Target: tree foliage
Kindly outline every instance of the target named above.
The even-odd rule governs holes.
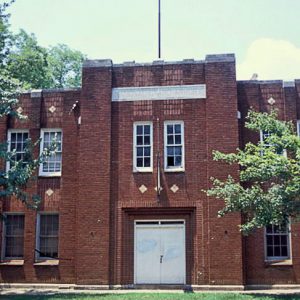
[[[49,66],[48,61],[48,53],[46,49],[38,45],[36,38],[33,34],[27,34],[24,30],[20,30],[18,34],[14,35],[12,39],[14,45],[7,58],[7,69],[10,75],[14,78],[18,79],[23,85],[24,89],[30,89],[47,88],[51,87],[51,78]]]
[[[287,122],[278,120],[276,111],[273,111],[269,114],[250,111],[247,117],[246,127],[252,131],[267,133],[265,139],[256,144],[251,142],[247,143],[244,149],[237,149],[237,153],[231,153],[227,154],[216,151],[213,154],[215,161],[224,161],[230,164],[238,164],[240,168],[239,177],[237,180],[230,176],[224,181],[212,178],[213,187],[206,192],[208,196],[214,197],[225,201],[225,206],[219,213],[220,217],[231,212],[240,212],[244,214],[244,223],[240,225],[242,232],[246,234],[257,228],[261,228],[270,224],[280,225],[288,221],[290,217],[296,217],[300,212],[300,139],[296,134],[292,122]]]
[[[82,63],[85,57],[80,51],[70,49],[67,45],[63,44],[58,45],[50,48],[48,54],[48,60],[50,71],[51,76],[52,74],[52,86],[57,88],[68,87],[77,87],[81,85],[81,71]]]

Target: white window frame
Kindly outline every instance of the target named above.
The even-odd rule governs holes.
[[[5,256],[6,244],[6,226],[5,221],[3,218],[2,225],[2,247],[1,256],[1,260],[23,260],[24,258],[24,242],[23,245],[23,256],[21,257],[9,257]],[[13,215],[20,215],[24,216],[24,222],[23,235],[23,239],[25,242],[25,214],[22,212],[4,212],[3,214],[4,216]]]
[[[12,149],[11,148],[11,134],[14,133],[28,133],[28,139],[29,137],[29,130],[27,129],[8,129],[7,134],[7,138],[8,152],[10,152],[14,150]],[[6,161],[6,171],[9,171],[11,167],[10,165],[10,161]]]
[[[58,217],[58,237],[57,235],[58,243],[58,250],[57,248],[58,255],[59,257],[59,242],[60,240],[59,235],[60,229],[59,231],[60,225],[60,217],[58,212],[38,212],[37,214],[36,233],[36,241],[35,245],[36,249],[40,251],[40,222],[41,216],[46,215],[57,215]],[[45,260],[58,260],[58,258],[47,257],[43,256],[41,258],[41,254],[37,251],[35,251],[35,257],[36,261]]]
[[[288,232],[284,234],[277,234],[280,235],[287,235],[288,240],[287,243],[287,249],[288,255],[286,256],[268,256],[267,253],[267,229],[268,228],[264,227],[264,245],[265,261],[269,262],[270,261],[276,261],[291,260],[292,258],[292,253],[291,248],[292,250],[291,243],[291,230],[290,221],[287,225],[287,228]]]
[[[260,142],[263,143],[264,141],[263,130],[260,130]],[[282,153],[279,155],[285,156],[283,157],[287,157],[287,152],[285,148]],[[269,144],[265,143],[265,146],[268,147],[272,146],[272,144]],[[269,135],[271,135],[270,132]],[[263,153],[262,154],[263,156]]]
[[[152,172],[153,170],[153,122],[147,121],[137,121],[139,122],[134,122],[133,127],[133,172]],[[137,128],[138,125],[150,125],[150,167],[139,167],[136,165],[137,159],[137,146],[138,146],[136,142]]]
[[[297,120],[297,134],[300,138],[300,120]]]
[[[44,133],[53,132],[60,132],[61,134],[61,152],[60,150],[61,156],[61,170],[58,172],[47,172],[43,171],[43,163],[40,164],[39,169],[39,176],[50,177],[61,176],[62,172],[62,162],[63,144],[63,133],[61,128],[42,128],[41,131],[40,138],[41,136],[40,149],[40,154],[43,152],[44,148]]]
[[[164,171],[167,172],[184,172],[185,170],[185,151],[184,132],[184,121],[178,120],[169,120],[164,122]],[[181,167],[169,167],[167,164],[167,145],[168,147],[167,140],[167,125],[174,125],[176,124],[180,124],[181,128],[181,138],[182,156]]]

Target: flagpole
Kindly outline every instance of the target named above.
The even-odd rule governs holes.
[[[162,1],[158,0],[158,57],[160,60],[161,56],[161,2]]]

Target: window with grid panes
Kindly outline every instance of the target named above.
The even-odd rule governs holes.
[[[7,170],[14,166],[15,162],[21,161],[22,160],[25,164],[26,162],[26,151],[25,151],[27,144],[27,139],[29,138],[29,134],[28,130],[9,130],[8,133],[8,151],[10,152],[14,151],[15,153],[16,154],[12,156],[12,160],[7,162]]]
[[[183,122],[179,121],[172,122],[168,121],[165,124],[165,135],[164,133],[165,141],[165,169],[168,170],[180,171],[184,169],[184,131]]]
[[[46,176],[59,176],[61,175],[62,165],[62,133],[60,129],[42,129],[41,132],[42,141],[41,144],[41,153],[45,148],[49,148],[51,144],[55,141],[56,145],[56,152],[46,159],[46,161],[42,164],[41,165],[39,171],[39,175]]]
[[[152,171],[152,160],[153,162],[152,153],[152,123],[150,122],[138,122],[134,124],[134,170],[139,171]]]
[[[19,259],[23,258],[24,250],[24,214],[13,214],[9,213],[11,214],[6,214],[3,220],[3,232],[4,236],[3,243],[4,241],[3,249],[3,253],[2,257],[5,259]]]
[[[58,243],[59,235],[58,237],[59,231],[59,215],[56,213],[49,214],[38,214],[38,227],[37,232],[38,230],[37,245],[37,255],[38,259],[54,259],[58,258]]]
[[[266,235],[265,239],[266,245],[265,244],[266,250],[266,259],[269,260],[274,260],[289,259],[290,257],[290,237],[289,228],[288,224],[284,225],[270,225],[265,228],[265,235]]]

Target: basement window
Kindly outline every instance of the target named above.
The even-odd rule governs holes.
[[[286,260],[290,259],[291,255],[290,254],[290,229],[288,224],[285,224],[281,225],[268,225],[265,229],[265,256],[267,261],[282,260]]]
[[[16,213],[5,213],[3,220],[3,237],[2,258],[5,260],[9,260],[22,259],[24,254],[24,214]]]
[[[36,250],[36,256],[37,260],[45,259],[49,260],[50,259],[58,259],[58,245],[59,223],[59,217],[58,213],[39,213],[37,221],[37,236],[36,247],[35,252]]]

